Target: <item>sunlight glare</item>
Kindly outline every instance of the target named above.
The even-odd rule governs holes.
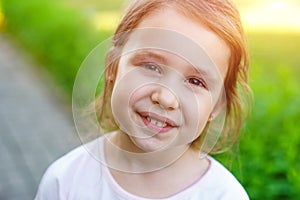
[[[268,1],[254,2],[252,5],[243,7],[240,9],[243,22],[247,30],[252,31],[265,31],[288,32],[300,32],[300,3],[289,1],[278,0],[274,1]]]
[[[115,29],[117,25],[120,20],[120,13],[116,11],[102,11],[100,12],[99,12],[94,15],[92,20],[94,25],[97,30],[106,31],[111,31]]]

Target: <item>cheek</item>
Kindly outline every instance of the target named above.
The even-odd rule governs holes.
[[[115,120],[119,126],[120,128],[120,121],[122,121],[124,119],[128,118],[127,115],[128,102],[126,94],[126,90],[124,87],[120,87],[120,85],[115,85],[113,89],[112,95],[111,98],[111,107],[113,115]]]
[[[134,109],[132,106],[132,102],[131,100],[134,93],[135,95],[135,87],[129,82],[123,83],[121,80],[119,83],[115,85],[113,91],[111,100],[111,104],[112,112],[114,119],[118,126],[120,130],[124,131],[125,133],[132,134],[135,132],[132,128],[134,123],[137,123],[134,119]]]
[[[112,94],[111,103],[112,112],[116,122],[120,125],[126,123],[130,123],[131,114],[134,109],[135,104],[141,99],[146,97],[150,90],[148,86],[148,82],[139,74],[137,70],[131,70],[126,72],[121,70],[116,79]]]
[[[150,93],[151,89],[151,85],[153,84],[153,81],[148,80],[139,74],[136,70],[131,70],[133,71],[128,72],[125,74],[123,74],[116,79],[116,82],[114,86],[112,97],[113,98],[115,99],[117,104],[123,104],[121,105],[131,106],[140,99],[145,98],[146,95]]]
[[[205,126],[212,111],[213,104],[212,103],[211,94],[210,96],[208,92],[207,94],[194,95],[193,94],[194,98],[185,98],[182,103],[182,113],[184,117],[183,117],[185,121],[184,122],[186,126],[187,131],[194,137],[198,137],[199,135],[203,130]]]

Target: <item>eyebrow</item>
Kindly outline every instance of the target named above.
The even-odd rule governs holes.
[[[157,61],[162,64],[167,65],[168,63],[167,59],[165,58],[161,55],[157,53],[147,50],[140,50],[142,51],[137,51],[137,52],[133,54],[134,55],[130,57],[129,62],[133,63],[140,62],[147,59],[147,61],[152,59],[156,61]]]
[[[191,70],[193,73],[206,76],[209,75],[205,70],[201,69],[200,68],[195,66],[191,64],[187,65],[191,67],[189,68],[193,68]]]

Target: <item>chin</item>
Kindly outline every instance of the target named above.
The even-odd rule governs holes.
[[[149,138],[142,139],[138,138],[131,138],[131,139],[135,146],[139,148],[142,151],[146,153],[148,153],[160,151],[165,149],[169,147],[170,146],[170,142],[164,141],[160,141],[157,139],[153,137],[151,137]]]

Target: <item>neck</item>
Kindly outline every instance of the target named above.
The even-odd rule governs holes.
[[[184,153],[180,155],[177,159],[164,167],[145,171],[150,168],[146,165],[151,165],[151,159],[145,161],[146,160],[130,157],[126,157],[125,162],[126,163],[134,162],[136,166],[140,165],[144,167],[143,168],[134,166],[129,164],[128,165],[126,170],[122,169],[111,168],[110,171],[116,182],[124,189],[132,194],[147,198],[165,198],[175,194],[190,186],[199,181],[209,168],[209,160],[206,158],[199,159],[199,152],[189,147]],[[160,154],[156,156],[160,159]],[[117,163],[120,165],[121,162]],[[110,156],[115,156],[110,154]],[[144,171],[140,170],[144,169]],[[123,164],[123,158],[122,161]]]

